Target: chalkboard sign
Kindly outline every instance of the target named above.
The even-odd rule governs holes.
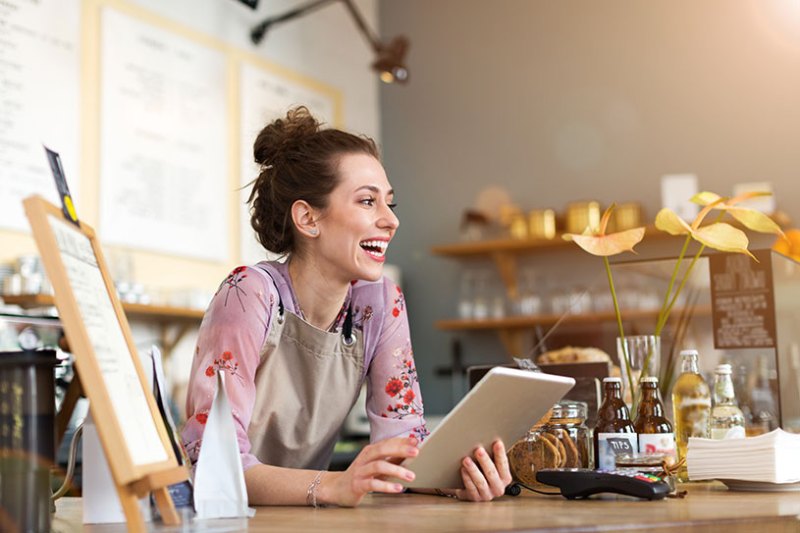
[[[709,257],[714,345],[716,349],[741,348],[774,348],[776,344],[776,332],[775,309],[772,273],[772,258],[769,250],[757,250],[753,252],[758,262],[743,254],[716,254]]]
[[[61,210],[36,195],[23,201],[46,272],[53,285],[55,303],[80,376],[120,500],[130,530],[145,531],[137,499],[152,491],[164,522],[177,525],[180,521],[166,487],[187,478],[187,469],[179,466],[135,347],[127,320],[115,290],[94,231],[82,221],[76,224],[66,220]]]

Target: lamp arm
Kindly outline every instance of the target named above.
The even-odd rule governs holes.
[[[339,0],[313,0],[311,2],[280,15],[268,18],[263,21],[251,30],[251,39],[254,44],[258,44],[263,38],[267,30],[271,25],[287,21],[320,8],[327,4],[331,3]]]
[[[342,0],[355,21],[362,34],[367,40],[369,44],[376,53],[381,50],[380,42],[377,36],[370,30],[361,14],[357,9],[352,0]]]

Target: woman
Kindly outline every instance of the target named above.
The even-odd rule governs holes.
[[[226,389],[232,404],[250,505],[330,504],[355,507],[368,492],[400,493],[404,488],[388,478],[413,480],[413,473],[398,464],[418,453],[417,445],[427,434],[411,346],[404,298],[398,287],[382,275],[385,252],[400,223],[394,213],[393,193],[372,140],[333,129],[322,129],[305,107],[298,107],[265,127],[256,138],[253,155],[262,168],[250,196],[252,226],[265,249],[288,256],[286,263],[264,261],[252,267],[238,267],[224,280],[206,312],[199,334],[187,401],[188,420],[182,436],[193,462],[198,456],[204,423],[213,398],[217,372],[226,372]],[[463,500],[486,501],[501,495],[511,479],[502,442],[497,441],[491,454],[482,448],[463,460],[462,472],[465,488],[446,494]],[[371,430],[371,440],[345,472],[326,472],[340,428],[366,379],[368,390],[367,408]]]

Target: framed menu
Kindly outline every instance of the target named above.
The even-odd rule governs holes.
[[[772,274],[772,259],[769,250],[755,250],[753,253],[758,262],[743,254],[722,253],[709,256],[709,270],[711,286],[712,319],[715,349],[737,348],[775,348],[776,341],[775,303]]]
[[[130,529],[143,530],[143,523],[136,498],[153,491],[165,523],[176,524],[180,521],[166,487],[188,478],[186,469],[179,466],[134,345],[129,325],[116,293],[94,230],[82,222],[77,225],[65,219],[61,209],[34,195],[23,202],[47,274],[53,285],[56,306],[80,376],[119,497]]]

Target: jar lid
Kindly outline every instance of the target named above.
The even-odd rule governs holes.
[[[585,402],[573,401],[564,400],[553,405],[550,422],[552,422],[556,419],[581,419],[581,421],[585,420],[588,412],[588,407]]]

